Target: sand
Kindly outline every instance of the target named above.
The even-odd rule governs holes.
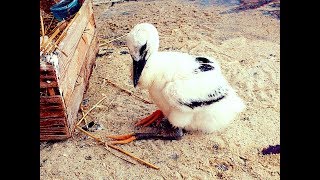
[[[262,155],[261,150],[271,145],[280,144],[280,20],[266,13],[269,9],[280,8],[271,3],[255,9],[242,11],[235,13],[222,13],[238,6],[234,4],[205,4],[206,1],[169,0],[145,1],[120,1],[112,6],[109,1],[101,1],[95,0],[94,9],[99,39],[104,46],[100,47],[99,55],[89,83],[89,87],[84,97],[84,107],[87,111],[106,94],[107,98],[87,116],[87,121],[94,121],[103,127],[90,133],[101,137],[105,141],[110,140],[104,135],[130,133],[135,130],[134,123],[157,109],[154,104],[147,104],[134,96],[150,101],[146,91],[139,89],[134,89],[130,75],[131,59],[122,36],[129,32],[134,25],[141,22],[149,22],[155,24],[159,31],[160,39],[160,50],[174,50],[198,55],[205,54],[216,58],[220,63],[224,74],[229,81],[246,103],[247,109],[238,117],[223,131],[206,134],[198,132],[187,132],[181,140],[166,141],[162,140],[141,140],[118,146],[135,155],[159,167],[159,170],[148,167],[114,150],[98,144],[95,140],[76,130],[73,137],[67,140],[59,142],[40,142],[40,179],[46,180],[55,179],[185,179],[280,179],[280,154]],[[126,89],[135,95],[130,95],[120,89]],[[112,82],[122,88],[113,87],[108,81]]]

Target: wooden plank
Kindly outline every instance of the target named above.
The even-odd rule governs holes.
[[[81,83],[82,82],[77,82],[77,76],[74,76],[73,73],[77,73],[79,75],[80,68],[81,68],[83,64],[88,64],[85,61],[88,56],[87,54],[92,52],[90,48],[91,45],[93,40],[96,39],[94,25],[89,23],[87,24],[86,30],[81,37],[85,37],[81,39],[76,50],[76,52],[74,55],[74,62],[69,66],[73,68],[72,69],[68,69],[68,72],[66,72],[68,78],[69,76],[69,84],[65,84],[66,88],[63,95],[64,95],[64,99],[66,103],[70,101],[70,97],[77,83]],[[95,23],[92,20],[91,23]],[[95,50],[94,53],[96,53]],[[73,72],[76,71],[78,72]]]
[[[98,52],[99,49],[98,44],[98,40],[97,36],[94,36],[94,37],[90,44],[86,58],[86,60],[89,62],[84,63],[88,66],[84,69],[86,73],[85,74],[86,80],[84,81],[88,83],[89,78],[91,77],[91,72],[92,74],[93,69],[92,69],[95,64],[96,56]],[[94,31],[94,35],[96,34],[96,31]]]
[[[49,82],[40,82],[40,88],[47,88],[58,87],[58,83],[53,81],[54,82],[47,83]]]
[[[45,112],[40,112],[40,117],[43,118],[58,117],[64,117],[66,116],[64,111],[43,111]]]
[[[40,131],[44,133],[49,132],[67,132],[68,130],[68,128],[66,126],[62,125],[54,125],[50,124],[46,126],[40,126]]]
[[[87,56],[86,57],[86,67],[84,69],[84,75],[86,84],[85,91],[88,89],[89,81],[90,78],[93,70],[93,66],[95,65],[96,54],[97,54],[99,49],[98,44],[98,38],[95,36],[91,44],[90,45]]]
[[[62,99],[61,95],[55,95],[57,96],[42,97],[40,99],[40,105],[47,104],[62,104]]]
[[[64,132],[65,135],[67,131],[68,133],[68,128],[66,126],[60,125],[61,126],[57,125],[59,126],[52,126],[44,127],[40,127],[40,131],[44,134],[48,134],[48,133],[52,134],[58,132]]]
[[[41,141],[56,140],[61,140],[69,138],[71,135],[67,126],[66,117],[61,117],[63,118],[41,118],[40,121],[40,139]]]
[[[65,101],[69,101],[71,95],[75,85],[81,68],[83,64],[89,45],[90,41],[86,42],[80,37],[82,37],[89,33],[85,33],[84,30],[88,28],[89,20],[92,15],[93,15],[92,2],[88,0],[84,2],[78,13],[80,14],[76,18],[73,23],[70,27],[68,33],[64,39],[61,43],[66,45],[59,48],[70,55],[67,57],[62,56],[59,59],[60,74],[59,77],[59,86],[62,94]],[[67,52],[71,52],[74,51],[72,55]],[[92,42],[92,36],[91,39]]]
[[[57,78],[55,74],[53,75],[41,75],[40,73],[40,81],[47,81],[48,80],[53,81],[57,81]]]
[[[47,123],[48,124],[57,124],[55,123],[60,124],[64,124],[66,123],[65,118],[66,117],[59,117],[55,118],[40,118],[40,125],[44,124],[43,125]]]
[[[70,138],[68,137],[72,137],[68,134],[64,135],[40,135],[40,141],[44,141],[55,140],[64,140]]]
[[[57,117],[64,118],[64,121],[66,121],[66,109],[62,101],[62,97],[59,95],[55,96],[51,96],[41,97],[40,100],[40,118],[43,118],[39,120],[42,121],[46,119],[47,118],[53,118]],[[59,120],[61,120],[60,118]]]
[[[68,133],[68,130],[65,129],[60,127],[59,129],[59,127],[55,128],[49,127],[51,128],[40,128],[40,131],[41,129],[43,135],[64,135]]]
[[[42,75],[43,76],[47,76],[45,75],[50,76],[56,76],[56,74],[55,70],[44,70],[40,68],[40,77]]]
[[[43,112],[58,111],[64,111],[64,108],[61,103],[61,105],[44,104],[41,105],[40,106],[40,111]]]
[[[92,9],[89,8],[89,1],[85,1],[79,10],[78,13],[79,14],[75,19],[68,29],[67,33],[63,40],[59,43],[59,48],[69,56],[67,57],[66,57],[62,54],[58,54],[60,72],[61,72],[60,76],[62,80],[66,77],[64,73],[65,72],[67,72],[68,66],[69,66],[76,49],[77,49],[77,45],[87,25],[89,19],[88,16],[92,13]]]
[[[59,128],[55,129],[51,128],[53,129],[40,129],[43,131],[43,135],[63,135],[67,134],[67,131],[65,129]]]
[[[85,59],[85,61],[81,69],[80,74],[77,80],[77,82],[82,82],[75,86],[75,87],[70,98],[70,101],[66,102],[67,111],[68,117],[68,121],[70,132],[73,132],[75,127],[74,125],[77,118],[77,114],[81,104],[83,97],[84,93],[86,90],[89,83],[89,79],[91,75],[93,66],[95,64],[96,54],[98,51],[98,41],[96,37],[95,37],[89,47],[87,55]]]
[[[72,66],[67,70],[66,74],[68,78],[62,83],[61,84],[62,87],[60,88],[65,88],[63,95],[65,102],[66,102],[70,101],[70,97],[76,85],[77,84],[82,82],[77,82],[77,81],[79,74],[81,68],[84,63],[85,57],[86,54],[88,49],[86,46],[88,46],[84,43],[83,39],[80,39],[80,42],[75,54],[73,58]]]
[[[56,128],[58,129],[41,129],[43,133],[41,134],[44,135],[63,135],[67,134],[67,131],[66,130],[61,128]]]

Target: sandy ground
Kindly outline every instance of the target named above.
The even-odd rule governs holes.
[[[130,75],[130,67],[131,59],[126,47],[123,36],[136,24],[140,22],[151,22],[158,28],[160,37],[160,50],[175,50],[199,55],[204,54],[215,57],[220,62],[223,73],[247,104],[247,108],[225,131],[208,134],[204,134],[197,132],[188,132],[180,141],[148,140],[137,141],[119,146],[127,151],[159,167],[159,170],[148,167],[112,149],[97,144],[95,140],[76,130],[73,137],[65,141],[57,142],[40,142],[40,179],[187,179],[280,179],[280,154],[262,155],[261,150],[271,145],[280,144],[280,24],[280,20],[265,13],[266,10],[280,7],[272,7],[272,3],[256,9],[241,11],[237,13],[221,13],[238,6],[234,4],[228,5],[204,4],[208,1],[162,0],[150,1],[133,1],[116,3],[112,6],[102,1],[94,1],[94,7],[99,39],[106,44],[100,48],[100,52],[89,83],[89,88],[84,98],[86,111],[99,101],[104,95],[109,96],[87,116],[87,121],[94,121],[103,127],[91,133],[99,136],[105,141],[109,140],[104,135],[130,133],[135,130],[134,123],[141,118],[148,115],[158,108],[153,104],[148,104],[110,84],[108,80],[140,97],[150,101],[146,92],[139,89],[134,89]],[[109,42],[117,37],[121,37],[116,40]]]

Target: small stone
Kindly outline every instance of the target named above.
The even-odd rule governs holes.
[[[87,160],[91,160],[92,158],[90,155],[89,156],[85,156],[86,161]]]
[[[120,55],[126,54],[130,54],[129,53],[128,51],[120,51]]]
[[[177,153],[174,153],[170,155],[170,158],[176,160],[180,157],[179,156]]]
[[[219,149],[219,145],[218,144],[214,144],[213,147],[214,150],[218,150]]]
[[[219,170],[226,171],[228,170],[228,166],[225,164],[220,164],[216,166]]]

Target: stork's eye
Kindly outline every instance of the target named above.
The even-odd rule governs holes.
[[[140,48],[139,52],[141,57],[143,54],[143,53],[146,49],[147,43],[146,43]]]

